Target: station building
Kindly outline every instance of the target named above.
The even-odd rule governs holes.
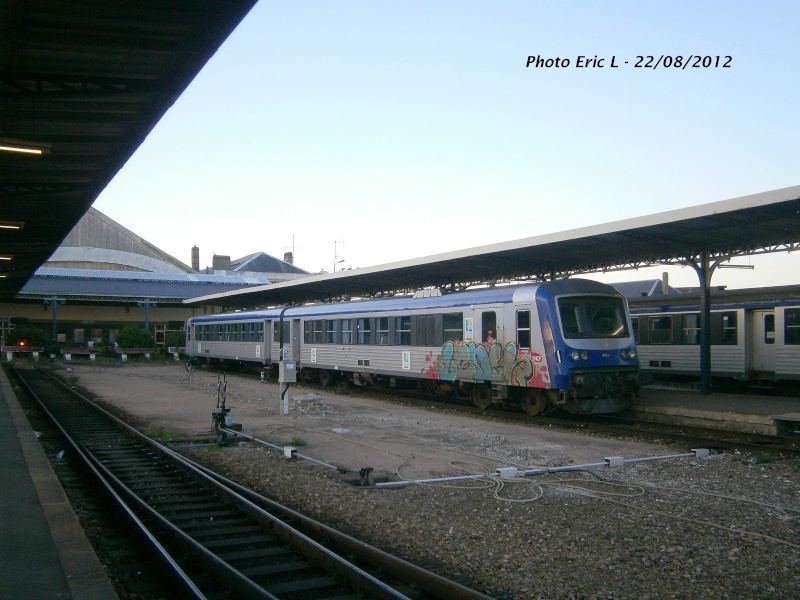
[[[68,346],[113,346],[119,331],[127,325],[138,325],[146,328],[160,346],[165,344],[169,332],[182,330],[187,317],[225,310],[224,305],[188,307],[181,303],[185,299],[306,277],[308,273],[292,264],[292,257],[288,254],[281,260],[260,251],[237,260],[215,254],[211,267],[201,269],[199,248],[191,248],[192,265],[187,265],[166,253],[95,209],[91,207],[49,259],[34,274],[13,300],[0,302],[0,332],[3,342],[11,329],[35,326],[51,333],[53,341]]]

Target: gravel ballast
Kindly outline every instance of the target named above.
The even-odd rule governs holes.
[[[489,478],[383,489],[357,486],[358,471],[343,473],[296,459],[285,459],[282,452],[244,441],[221,448],[199,447],[180,451],[266,496],[394,554],[498,598],[521,599],[556,598],[638,599],[677,598],[763,599],[796,598],[800,583],[800,459],[733,451],[702,458],[680,458],[627,464],[623,467],[509,479]],[[330,430],[384,427],[433,445],[441,423],[460,424],[447,429],[446,447],[460,452],[457,459],[437,468],[436,475],[478,474],[492,465],[522,468],[582,463],[583,456],[608,456],[609,441],[626,453],[650,445],[652,455],[684,453],[689,450],[630,439],[610,439],[573,431],[561,440],[545,427],[526,426],[524,436],[498,435],[491,416],[443,415],[441,409],[430,407],[426,423],[425,406],[406,407],[395,404],[378,418],[362,404],[342,404],[323,395],[312,402],[293,402],[294,417],[282,417],[297,425],[309,443],[297,451],[314,456],[320,446],[308,428],[311,421]],[[203,423],[207,423],[207,398],[214,393],[214,375],[200,375],[192,382],[177,368],[159,370],[109,369],[103,373],[78,369],[79,384],[147,423],[172,428],[185,412],[178,403],[182,396],[202,408]],[[234,414],[274,415],[277,408],[274,386],[262,386],[251,376],[229,376],[228,399]],[[273,430],[286,443],[292,443],[291,428]],[[406,453],[411,461],[402,467],[412,474],[416,456]],[[133,377],[113,388],[105,380]],[[532,465],[526,461],[549,456],[559,458]],[[148,404],[135,399],[136,394],[150,398]],[[562,460],[573,452],[577,460]],[[297,388],[296,394],[315,395]],[[194,421],[183,431],[198,427]]]

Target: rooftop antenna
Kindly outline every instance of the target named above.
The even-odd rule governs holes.
[[[338,260],[338,247],[340,243],[343,248],[345,241],[341,240],[339,241],[335,241],[335,249],[334,256],[333,273],[335,273],[337,269],[337,265],[346,261],[344,259]]]

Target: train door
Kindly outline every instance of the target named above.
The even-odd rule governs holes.
[[[776,339],[774,310],[756,310],[749,313],[749,332],[748,348],[750,355],[750,371],[761,372],[775,372],[775,343]]]
[[[291,322],[291,356],[293,361],[299,365],[301,356],[300,354],[302,334],[302,324],[300,319],[293,319]]]
[[[504,342],[503,333],[502,305],[486,306],[475,309],[474,336],[474,341],[477,343],[489,344],[491,342],[496,342],[501,344]]]

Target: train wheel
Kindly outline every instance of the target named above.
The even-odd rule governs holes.
[[[318,375],[318,379],[321,386],[326,387],[332,383],[333,379],[332,374],[327,370],[321,370]]]
[[[544,394],[538,390],[534,389],[527,389],[525,392],[521,400],[521,405],[524,411],[531,416],[537,416],[543,412],[547,404],[546,399]]]
[[[472,387],[472,401],[474,406],[482,410],[488,408],[492,402],[492,387],[488,384],[477,384]]]

